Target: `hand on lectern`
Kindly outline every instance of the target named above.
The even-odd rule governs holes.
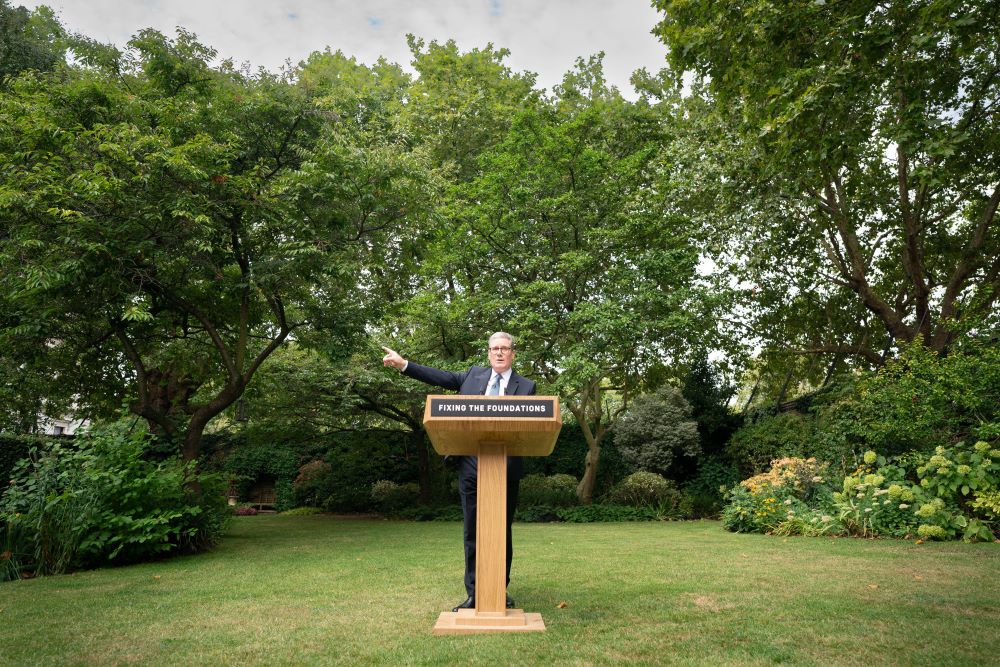
[[[382,346],[382,349],[387,353],[383,358],[383,366],[392,366],[398,370],[402,370],[406,366],[407,362],[396,352],[388,347]]]

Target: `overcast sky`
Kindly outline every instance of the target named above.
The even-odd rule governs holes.
[[[153,0],[14,0],[11,4],[33,8],[43,3],[55,9],[68,28],[104,42],[122,45],[139,29],[150,26],[172,36],[176,26],[183,26],[219,52],[220,57],[277,70],[289,57],[295,64],[311,52],[329,46],[370,65],[381,55],[410,69],[405,35],[410,32],[426,41],[454,39],[464,51],[490,43],[511,50],[508,66],[537,73],[540,86],[551,89],[579,57],[605,51],[605,72],[608,80],[632,98],[629,75],[642,66],[654,72],[663,66],[667,49],[649,33],[659,18],[647,0]]]

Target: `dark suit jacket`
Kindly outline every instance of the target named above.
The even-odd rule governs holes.
[[[484,395],[487,389],[487,385],[492,375],[492,368],[475,366],[463,373],[452,372],[416,364],[410,361],[402,374],[429,384],[457,391],[463,395]],[[536,382],[512,372],[504,395],[536,395]],[[522,475],[523,465],[520,457],[509,457],[508,474],[518,480]]]
[[[403,374],[426,383],[457,391],[464,395],[484,395],[487,389],[487,385],[492,375],[492,369],[487,367],[472,367],[464,373],[459,373],[437,369],[409,362]],[[518,375],[512,371],[504,395],[536,395],[536,386],[535,382]]]

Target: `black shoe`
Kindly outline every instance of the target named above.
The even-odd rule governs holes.
[[[473,596],[469,596],[466,600],[458,605],[452,609],[453,612],[457,612],[461,609],[474,608],[475,606],[475,600]]]
[[[515,602],[508,594],[506,597],[506,607],[507,609],[511,609],[515,608]]]

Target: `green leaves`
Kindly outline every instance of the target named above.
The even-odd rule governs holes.
[[[237,399],[259,366],[294,331],[311,327],[344,340],[357,336],[366,313],[358,305],[361,262],[381,257],[370,253],[404,221],[422,215],[428,193],[421,163],[363,121],[344,127],[293,82],[264,73],[248,77],[209,63],[215,52],[181,29],[173,40],[149,29],[138,34],[125,52],[102,56],[52,77],[22,77],[0,100],[0,161],[12,167],[0,173],[0,283],[0,348],[31,356],[33,373],[64,376],[69,367],[77,383],[64,389],[83,403],[119,405],[124,391],[135,411],[164,433],[181,439],[187,429],[193,434],[187,455],[196,455],[198,437],[208,421]],[[405,82],[380,67],[389,89]],[[38,338],[33,345],[14,339],[29,330]],[[344,97],[337,108],[346,111],[349,100]],[[60,340],[58,350],[42,342]]]

